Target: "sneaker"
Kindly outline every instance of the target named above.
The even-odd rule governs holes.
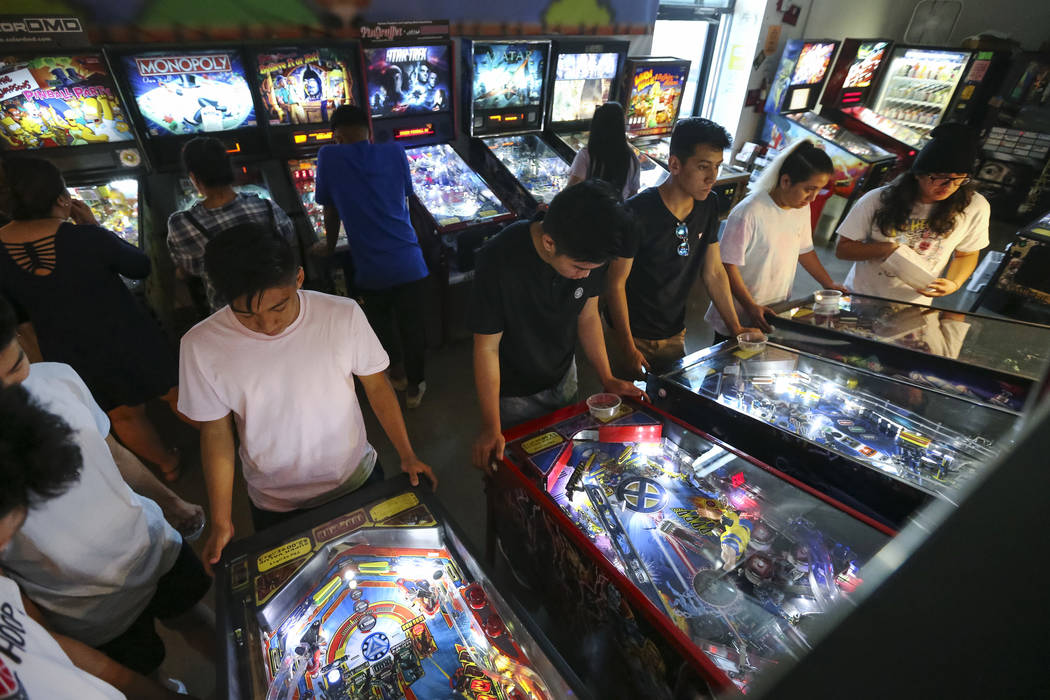
[[[161,685],[166,689],[180,695],[188,695],[187,687],[180,680],[173,678],[165,678],[161,681]]]
[[[390,378],[390,382],[393,388],[397,391],[403,392],[407,390],[408,386],[407,378],[403,377],[398,378],[391,376]]]
[[[419,407],[426,389],[426,382],[422,381],[415,387],[415,391],[409,391],[406,396],[406,407],[412,409]]]

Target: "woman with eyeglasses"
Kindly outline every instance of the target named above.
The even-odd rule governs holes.
[[[856,261],[844,284],[856,292],[908,302],[929,305],[933,298],[948,295],[959,290],[976,268],[981,250],[988,246],[989,202],[968,183],[978,154],[976,133],[966,125],[951,123],[938,127],[931,132],[931,140],[918,155],[911,169],[886,186],[871,191],[860,199],[840,226],[836,254],[839,259]]]

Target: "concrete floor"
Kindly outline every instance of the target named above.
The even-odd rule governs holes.
[[[438,497],[480,551],[484,542],[485,510],[481,476],[470,465],[471,444],[480,424],[474,391],[470,340],[464,340],[429,352],[427,360],[428,389],[421,407],[405,413],[409,435],[419,456],[433,467],[439,479]],[[202,658],[177,638],[162,631],[168,650],[168,656],[162,669],[163,675],[183,680],[192,694],[202,698],[213,697],[216,660]],[[174,488],[183,498],[207,506],[206,494],[199,461],[196,433],[171,419],[168,415],[157,415],[163,429],[179,442],[185,456],[184,474]],[[709,301],[702,284],[697,284],[690,297],[687,314],[687,347],[691,352],[706,347],[712,341],[712,331],[703,320]],[[399,466],[397,456],[362,397],[368,433],[390,477]],[[236,538],[252,534],[247,497],[242,486],[235,489],[234,511]],[[818,245],[817,252],[832,277],[840,282],[845,278],[850,264],[835,258],[832,249]],[[580,354],[580,397],[599,391],[596,375]],[[1015,226],[993,223],[989,250],[1002,250],[1015,232]],[[936,306],[967,310],[973,301],[974,294],[963,291],[937,301]],[[792,296],[797,297],[813,292],[818,285],[799,267]],[[194,544],[199,552],[203,538]],[[213,604],[213,593],[209,593],[209,604]]]

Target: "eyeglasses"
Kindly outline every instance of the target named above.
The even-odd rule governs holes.
[[[675,234],[679,239],[680,242],[677,251],[679,256],[687,257],[690,253],[690,247],[688,237],[688,226],[684,221],[677,224],[675,230]]]
[[[929,181],[930,183],[936,186],[948,185],[961,186],[966,184],[972,179],[968,176],[951,177],[928,174],[925,176]]]

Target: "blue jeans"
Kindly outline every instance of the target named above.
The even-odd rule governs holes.
[[[500,396],[500,406],[501,428],[505,430],[516,425],[532,420],[574,403],[578,400],[578,385],[576,364],[574,358],[566,373],[558,383],[552,387],[528,396],[514,397]]]

